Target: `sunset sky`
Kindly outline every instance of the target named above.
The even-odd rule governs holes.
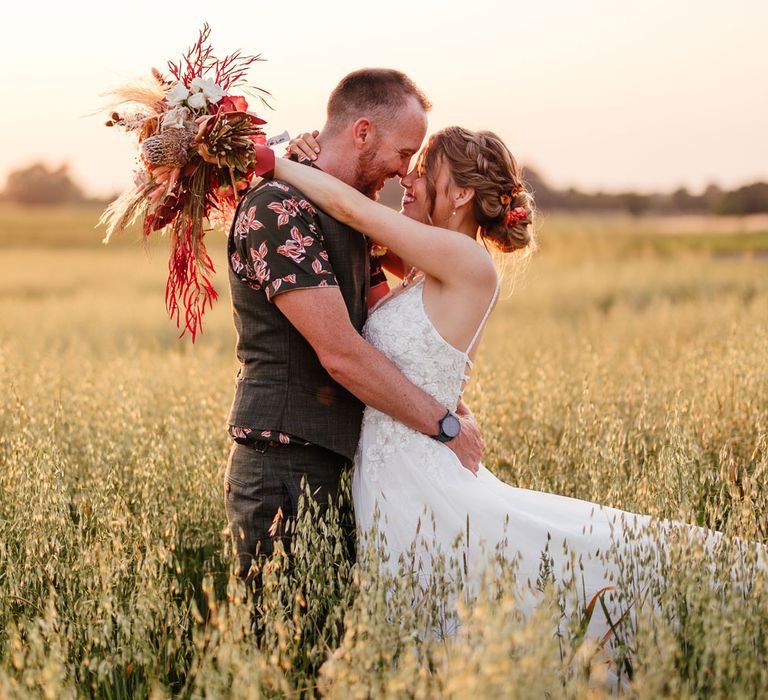
[[[0,183],[9,171],[42,159],[53,166],[68,162],[76,180],[92,194],[107,195],[130,182],[136,148],[121,132],[103,127],[104,92],[180,56],[207,20],[220,56],[239,48],[269,60],[252,68],[249,81],[272,91],[274,111],[261,110],[271,134],[323,126],[326,96],[344,74],[362,66],[391,66],[405,71],[427,92],[435,106],[430,118],[430,132],[448,124],[497,130],[524,164],[537,168],[552,185],[609,190],[664,190],[684,185],[696,191],[712,181],[729,187],[768,177],[768,41],[768,3],[764,0],[646,0],[642,3],[589,0],[422,2],[397,0],[381,3],[349,2],[139,2],[20,3],[4,11],[2,148]]]

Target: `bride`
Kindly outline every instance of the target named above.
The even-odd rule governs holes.
[[[400,215],[317,169],[279,158],[274,175],[297,187],[327,213],[396,253],[409,271],[400,284],[374,307],[363,330],[365,338],[389,357],[408,378],[445,405],[468,411],[460,400],[484,326],[498,298],[499,284],[488,246],[506,253],[532,248],[533,198],[525,189],[516,160],[496,134],[449,127],[434,135],[420,154],[415,169],[400,181],[405,190]],[[514,487],[499,480],[483,465],[471,473],[443,443],[410,429],[372,407],[366,407],[352,485],[356,522],[361,533],[374,533],[390,553],[384,564],[396,575],[400,557],[410,557],[418,575],[429,578],[436,556],[449,556],[459,543],[466,585],[476,591],[495,552],[517,560],[517,581],[524,583],[518,598],[524,611],[536,604],[535,583],[541,576],[543,551],[550,575],[560,582],[578,570],[578,587],[587,602],[612,585],[623,567],[604,556],[609,551],[622,553],[652,573],[664,554],[656,543],[670,541],[675,534],[695,539],[710,553],[721,540],[720,534],[633,514],[581,500]],[[308,134],[291,145],[294,153],[312,153],[318,144]],[[599,635],[611,627],[607,609],[605,620],[595,614],[589,632]]]

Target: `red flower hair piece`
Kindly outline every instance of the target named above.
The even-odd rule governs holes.
[[[507,212],[505,219],[505,225],[510,226],[516,225],[522,221],[526,221],[528,219],[528,215],[526,211],[523,207],[516,207]]]

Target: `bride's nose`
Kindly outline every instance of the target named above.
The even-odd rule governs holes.
[[[412,187],[414,177],[415,169],[412,169],[404,175],[400,177],[400,183],[402,187],[407,188]]]

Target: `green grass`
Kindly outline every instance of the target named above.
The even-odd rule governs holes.
[[[350,565],[334,547],[335,520],[324,537],[313,527],[300,528],[293,571],[276,566],[268,576],[264,635],[258,643],[250,636],[248,611],[230,574],[231,553],[224,527],[223,480],[228,444],[224,429],[235,369],[233,333],[224,273],[216,281],[222,296],[196,345],[179,340],[163,309],[165,250],[162,241],[146,251],[131,238],[102,247],[94,210],[0,210],[0,591],[0,697],[298,697],[321,693],[328,697],[599,697],[608,693],[599,678],[628,656],[635,675],[621,690],[632,697],[758,697],[768,685],[768,593],[763,576],[748,596],[704,584],[702,554],[693,548],[673,550],[656,605],[639,608],[632,636],[605,646],[612,663],[597,663],[605,654],[579,632],[585,605],[561,620],[559,606],[568,591],[548,590],[534,618],[522,620],[513,601],[514,571],[506,570],[480,600],[462,610],[462,633],[447,643],[424,633],[437,622],[435,607],[411,605],[404,575],[389,598],[373,564]],[[564,494],[716,528],[749,539],[768,543],[768,271],[765,231],[670,231],[667,221],[544,217],[540,251],[500,304],[488,328],[467,397],[487,437],[486,465],[514,485]],[[714,579],[750,577],[733,569],[734,554],[724,550],[714,562]],[[215,262],[222,271],[223,234],[210,235]],[[442,582],[435,580],[432,603],[440,600]]]

